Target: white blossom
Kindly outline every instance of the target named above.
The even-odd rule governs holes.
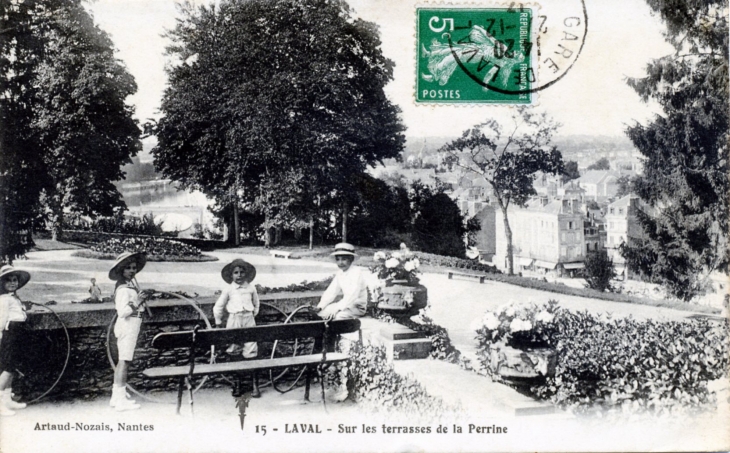
[[[536,321],[538,321],[546,323],[551,322],[553,319],[553,315],[551,314],[546,310],[543,310],[537,314],[535,318]]]
[[[398,266],[399,264],[399,260],[395,258],[391,258],[385,261],[385,267],[388,268],[394,268]]]
[[[498,318],[491,312],[486,312],[482,320],[483,325],[488,328],[488,329],[493,330],[498,328],[500,323]]]
[[[415,267],[412,261],[407,261],[404,265],[404,269],[409,272],[414,270],[415,268]]]
[[[532,322],[528,321],[517,318],[514,318],[510,324],[510,331],[513,332],[524,331],[532,329]]]
[[[374,258],[375,261],[384,261],[386,258],[385,252],[379,251],[375,253],[373,258]]]

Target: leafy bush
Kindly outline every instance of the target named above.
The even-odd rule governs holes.
[[[437,417],[448,410],[453,410],[444,404],[442,399],[428,394],[418,382],[395,372],[392,364],[388,362],[384,347],[367,344],[355,343],[350,352],[351,360],[347,370],[353,386],[354,395],[358,402],[363,402],[377,410],[397,410],[403,413],[425,417]]]
[[[728,363],[730,324],[726,319],[719,325],[707,320],[676,322],[641,321],[630,318],[613,319],[582,312],[575,313],[559,307],[555,312],[551,327],[544,330],[544,343],[557,348],[558,360],[555,376],[547,378],[544,384],[534,386],[529,390],[537,397],[549,399],[557,405],[582,413],[641,412],[658,413],[701,410],[714,406],[714,397],[707,387],[707,382],[723,377],[727,372]],[[505,340],[497,336],[487,337],[481,327],[478,332],[480,356],[485,363],[490,343]]]
[[[616,276],[612,260],[605,251],[589,253],[586,257],[585,262],[584,277],[587,283],[587,287],[604,293],[607,290],[611,290],[611,282]]]
[[[134,252],[139,251],[145,251],[149,258],[157,256],[164,257],[201,257],[201,250],[195,247],[178,241],[167,239],[146,237],[146,238],[111,239],[91,247],[91,251],[95,252],[101,255],[114,257],[126,251]]]

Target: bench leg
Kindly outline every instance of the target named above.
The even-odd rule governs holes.
[[[179,415],[180,413],[182,399],[183,391],[183,387],[185,379],[186,378],[182,377],[180,378],[179,379],[178,386],[177,405],[176,410],[176,414]]]
[[[251,396],[254,398],[259,398],[261,395],[261,393],[258,386],[258,373],[255,371],[253,371],[251,376],[252,380],[252,385],[253,387]]]
[[[195,416],[194,415],[194,402],[193,398],[194,390],[192,381],[188,378],[186,378],[187,385],[189,396],[189,402],[191,415]]]
[[[305,373],[305,389],[304,398],[305,402],[310,402],[310,393],[311,375],[312,375],[311,371],[311,367],[307,367],[307,369]]]

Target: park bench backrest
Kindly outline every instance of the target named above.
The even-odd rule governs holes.
[[[244,328],[224,329],[212,329],[192,331],[168,332],[157,334],[152,341],[152,347],[159,349],[190,347],[193,343],[193,334],[195,347],[207,348],[211,346],[227,345],[234,343],[269,341],[279,340],[283,341],[306,338],[320,338],[324,336],[327,328],[327,335],[334,335],[355,332],[360,329],[360,320],[356,319],[330,321],[326,327],[325,321],[315,321],[286,324],[274,324]]]

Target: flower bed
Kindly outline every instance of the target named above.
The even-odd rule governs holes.
[[[419,258],[402,243],[400,251],[389,253],[379,251],[374,254],[373,258],[376,264],[370,268],[371,272],[375,274],[380,279],[384,281],[403,281],[410,285],[414,286],[419,284],[418,271],[420,264]]]
[[[477,330],[480,360],[486,369],[488,363],[490,346],[497,344],[524,342],[556,347],[558,359],[555,375],[530,388],[531,394],[580,413],[644,412],[658,414],[669,412],[693,412],[714,407],[715,397],[708,389],[707,382],[727,376],[728,363],[730,324],[726,319],[720,323],[704,320],[677,322],[640,321],[630,318],[613,319],[609,316],[595,316],[586,312],[575,313],[559,307],[552,302],[544,305],[506,306],[494,312],[487,312]]]
[[[118,239],[114,238],[92,246],[89,250],[82,250],[74,253],[73,256],[101,259],[114,259],[120,254],[126,251],[136,252],[137,251],[142,251],[146,252],[148,261],[215,261],[217,258],[202,254],[199,248],[174,240],[149,237],[145,238],[132,238]]]

